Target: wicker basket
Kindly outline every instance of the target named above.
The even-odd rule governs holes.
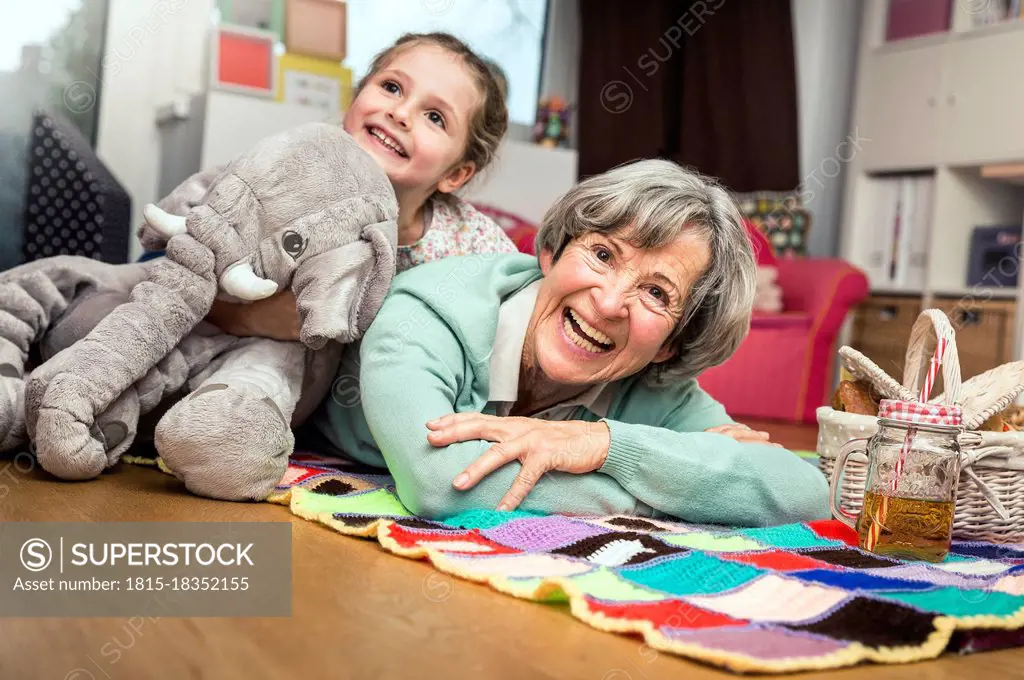
[[[866,357],[849,347],[841,348],[839,354],[844,367],[857,378],[868,382],[885,398],[918,401],[920,386],[939,338],[946,337],[947,347],[942,366],[945,393],[930,399],[930,403],[955,404],[962,407],[965,431],[959,436],[962,453],[961,468],[953,530],[954,538],[965,540],[982,540],[1003,543],[1024,543],[1024,432],[994,432],[977,430],[987,419],[1008,407],[1024,389],[1024,361],[1007,363],[962,383],[954,332],[947,317],[938,309],[922,311],[911,331],[902,384],[896,381]],[[839,448],[852,439],[869,438],[878,431],[877,417],[838,411],[830,407],[821,407],[816,412],[819,425],[817,449],[821,471],[831,480]],[[840,496],[840,504],[845,511],[856,514],[861,510],[867,471],[867,458],[860,453],[849,457]]]

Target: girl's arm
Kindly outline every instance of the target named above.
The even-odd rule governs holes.
[[[284,341],[298,341],[301,328],[301,323],[294,294],[288,289],[271,297],[248,304],[239,304],[215,300],[205,319],[229,334],[241,337],[263,337]]]

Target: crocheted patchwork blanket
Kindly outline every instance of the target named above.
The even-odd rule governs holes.
[[[396,555],[429,560],[436,569],[516,597],[541,602],[567,602],[574,617],[601,631],[641,634],[648,646],[737,672],[778,673],[852,666],[862,662],[892,664],[928,660],[948,650],[965,652],[1024,645],[1024,545],[954,542],[949,556],[939,564],[897,561],[859,550],[856,535],[840,521],[826,520],[760,528],[729,528],[622,516],[574,517],[523,512],[473,511],[438,522],[414,516],[398,502],[391,477],[338,459],[296,452],[284,480],[267,501],[288,506],[295,515],[325,524],[348,536],[371,538]],[[131,456],[127,462],[154,466],[156,459]]]
[[[760,528],[736,529],[626,517],[574,517],[523,512],[474,511],[436,522],[412,516],[396,497],[391,478],[333,459],[298,452],[270,502],[287,505],[295,515],[322,523],[346,535],[375,538],[386,549],[400,556],[428,559],[436,569],[464,579],[485,583],[501,593],[539,602],[568,602],[573,616],[602,631],[642,634],[648,646],[739,672],[784,672],[850,666],[860,662],[899,663],[933,658],[948,650],[971,651],[1024,644],[1024,546],[955,541],[948,559],[935,565],[887,559],[859,550],[855,533],[833,520]]]

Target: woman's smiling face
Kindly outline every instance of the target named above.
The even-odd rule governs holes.
[[[644,249],[631,244],[624,235],[586,234],[569,243],[556,263],[548,250],[541,253],[540,260],[544,276],[527,333],[528,350],[534,363],[550,381],[562,384],[596,384],[620,379],[639,372],[653,362],[661,362],[671,357],[673,352],[666,343],[682,316],[688,292],[710,263],[710,249],[705,239],[694,230],[686,230],[675,240],[662,246]]]

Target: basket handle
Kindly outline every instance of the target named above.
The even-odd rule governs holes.
[[[996,493],[985,481],[981,479],[973,469],[974,463],[991,455],[1012,455],[1015,450],[1009,446],[993,445],[985,446],[981,435],[976,432],[964,432],[957,437],[961,447],[961,471],[972,480],[981,494],[1002,520],[1009,521],[1010,513],[1000,501]]]
[[[959,404],[961,396],[961,373],[954,331],[947,316],[941,310],[932,308],[922,311],[912,328],[905,361],[903,386],[914,394],[915,398],[919,395],[927,374],[936,348],[941,338],[946,342],[946,348],[941,362],[944,388],[944,399],[947,405]],[[925,396],[925,401],[931,398],[930,394]]]

